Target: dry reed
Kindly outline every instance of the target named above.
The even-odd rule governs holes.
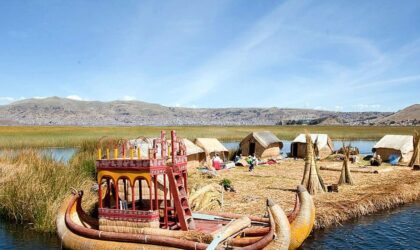
[[[309,133],[306,133],[306,150],[305,165],[303,178],[301,184],[305,186],[308,191],[311,195],[315,195],[319,193],[322,193],[326,191],[326,186],[325,188],[324,182],[320,174],[316,163],[315,156],[314,147],[314,143],[312,143],[311,137]],[[315,144],[316,146],[316,141]]]
[[[339,185],[347,184],[352,185],[354,184],[353,180],[351,176],[350,169],[348,165],[349,164],[350,148],[349,146],[343,146],[344,155],[343,166],[341,172],[340,178],[338,182]]]
[[[61,162],[57,162],[49,157],[43,156],[39,156],[36,151],[29,150],[25,150],[16,155],[8,155],[0,157],[0,210],[1,216],[15,221],[18,223],[33,223],[35,229],[40,231],[51,232],[55,232],[55,217],[59,207],[63,201],[70,193],[70,188],[84,189],[85,193],[86,205],[92,205],[95,195],[89,191],[93,183],[88,175],[79,168],[67,165]]]
[[[354,186],[347,185],[341,186],[338,193],[323,193],[313,197],[316,208],[316,229],[339,225],[347,220],[414,201],[420,198],[420,171],[412,171],[406,167],[394,167],[395,171],[380,173],[375,175],[356,172],[352,174]],[[235,187],[236,193],[224,193],[224,206],[220,208],[214,208],[215,211],[224,211],[242,214],[264,215],[266,211],[265,200],[270,198],[284,209],[287,214],[293,210],[295,199],[295,188],[300,182],[304,168],[304,161],[288,159],[283,161],[276,165],[264,166],[257,166],[253,172],[248,172],[246,168],[240,167],[228,170],[221,170],[216,178],[210,179],[205,179],[206,183],[218,183],[225,178],[230,179]],[[325,183],[336,183],[340,175],[340,171],[328,171],[320,170],[324,178]],[[205,181],[197,174],[191,174],[188,182],[192,185]],[[319,161],[323,165],[336,168],[341,167],[341,162]],[[274,242],[268,249],[277,249]],[[349,166],[355,165],[349,162]]]
[[[420,166],[420,154],[419,150],[420,146],[420,137],[419,133],[415,130],[414,132],[413,139],[413,146],[414,148],[412,157],[408,165],[410,167],[414,169],[412,170],[418,170]]]

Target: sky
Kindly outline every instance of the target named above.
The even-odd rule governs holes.
[[[420,86],[420,1],[363,1],[332,0],[318,1],[303,0],[289,1],[119,1],[85,1],[34,0],[30,1],[0,1],[0,105],[26,98],[40,98],[56,96],[79,100],[134,100],[157,103],[168,106],[199,107],[263,107],[310,108],[340,111],[395,111],[419,102]]]

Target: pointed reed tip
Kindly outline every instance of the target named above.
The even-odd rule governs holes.
[[[267,199],[267,206],[271,207],[275,205],[275,204],[271,199]]]

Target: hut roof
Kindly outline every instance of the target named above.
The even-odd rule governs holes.
[[[204,149],[204,151],[208,153],[217,152],[228,152],[228,150],[220,142],[220,141],[215,138],[198,138],[195,140],[195,144],[200,147]]]
[[[407,135],[386,135],[380,139],[374,146],[373,149],[382,148],[387,148],[396,150],[400,150],[402,153],[406,153],[412,151],[413,149],[413,136]]]
[[[191,155],[195,154],[204,153],[204,150],[198,146],[194,144],[194,143],[187,139],[182,139],[186,147],[186,151],[187,155]]]
[[[274,143],[281,143],[280,139],[275,136],[272,132],[268,131],[261,131],[259,132],[254,132],[252,133],[252,137],[256,139],[262,146],[266,148],[267,147],[271,144]]]
[[[316,142],[317,146],[319,149],[323,148],[327,146],[331,148],[332,150],[333,146],[331,140],[327,134],[310,134],[312,142]],[[304,134],[300,134],[291,142],[294,143],[306,143],[306,135]]]

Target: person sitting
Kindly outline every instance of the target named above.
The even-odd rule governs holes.
[[[376,155],[376,152],[374,156],[374,157],[371,158],[370,162],[371,166],[380,166],[382,164],[382,160],[380,155]]]
[[[243,157],[242,154],[237,155],[239,154],[236,155],[234,160],[235,164],[239,162]]]
[[[216,170],[220,170],[221,168],[222,162],[223,162],[221,158],[220,158],[218,154],[215,154],[215,155],[212,160],[212,164],[213,166]]]
[[[239,155],[237,154],[234,159],[235,164],[241,159]]]

